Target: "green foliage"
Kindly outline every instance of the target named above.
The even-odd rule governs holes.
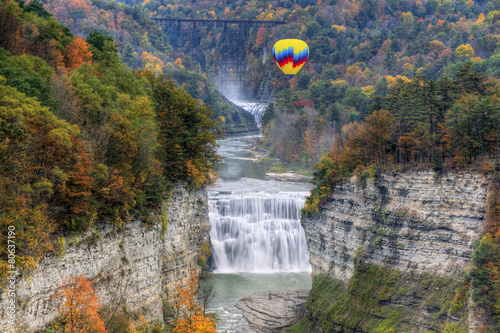
[[[347,286],[337,280],[331,279],[328,275],[320,274],[315,277],[310,296],[306,303],[307,313],[301,321],[288,331],[293,332],[318,332],[320,327],[323,332],[335,330],[374,332],[405,332],[411,329],[412,318],[416,315],[422,316],[426,309],[432,309],[435,315],[425,315],[427,321],[431,322],[435,331],[440,331],[454,327],[460,332],[465,328],[456,324],[448,324],[444,321],[455,295],[455,290],[459,284],[451,278],[436,277],[411,273],[404,273],[396,270],[368,264],[357,261],[354,274]],[[404,308],[397,306],[401,302],[412,305]],[[462,313],[460,317],[465,318],[466,314]]]
[[[152,88],[152,95],[155,102],[155,108],[159,125],[159,133],[158,140],[161,147],[159,154],[159,159],[162,164],[163,172],[168,180],[183,179],[189,180],[191,186],[197,188],[208,183],[211,179],[206,175],[219,163],[219,157],[216,153],[216,140],[223,137],[223,132],[220,128],[220,122],[212,117],[213,113],[210,108],[194,99],[182,88],[175,88],[174,82],[162,76],[157,78],[148,73],[147,77]]]
[[[26,13],[33,13],[42,18],[47,19],[51,18],[52,14],[47,11],[43,6],[43,4],[38,0],[32,0],[28,5],[23,8],[23,12]]]
[[[91,46],[92,54],[93,52],[92,58],[97,62],[103,62],[109,66],[118,61],[117,52],[118,51],[114,43],[113,38],[102,33],[96,30],[91,31],[85,41]]]
[[[494,309],[496,302],[497,302],[496,285],[494,278],[492,274],[491,268],[497,267],[500,263],[500,249],[490,234],[486,234],[482,239],[479,245],[475,251],[472,258],[474,266],[471,276],[472,277],[471,284],[473,288],[472,297],[474,301],[488,309]]]
[[[470,291],[470,287],[469,283],[465,283],[462,287],[458,288],[457,291],[455,298],[450,307],[450,314],[454,315],[455,316],[464,316],[465,314],[465,306],[468,300]]]
[[[48,65],[45,61],[38,57],[27,55],[22,55],[15,57],[11,56],[10,52],[0,48],[0,75],[7,79],[6,83],[11,86],[30,97],[36,97],[41,104],[45,106],[51,106],[53,111],[57,105],[57,101],[51,98],[51,90],[50,81],[51,77],[55,72],[53,68]]]
[[[66,243],[64,238],[62,237],[58,237],[58,257],[61,258],[64,256],[66,249]]]
[[[172,305],[167,301],[163,301],[162,307],[163,317],[165,322],[172,320],[176,315],[176,310],[174,306]]]

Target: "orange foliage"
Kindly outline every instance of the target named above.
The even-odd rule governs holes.
[[[183,287],[178,283],[177,295],[175,298],[174,304],[178,312],[178,316],[174,322],[174,326],[173,331],[177,333],[209,333],[216,332],[216,324],[214,319],[203,314],[203,309],[201,305],[199,305],[196,299],[196,295],[199,288],[198,281],[194,268],[191,272],[191,278],[185,287]]]
[[[182,60],[181,58],[177,58],[174,63],[176,63],[174,64],[180,68],[183,68],[184,66],[182,64]]]
[[[59,186],[61,190],[61,195],[62,201],[66,202],[69,206],[70,211],[75,214],[83,214],[87,212],[89,207],[89,200],[92,194],[91,190],[92,188],[93,178],[91,175],[92,170],[91,165],[91,156],[86,150],[84,142],[73,135],[72,140],[74,144],[75,153],[67,158],[72,160],[71,166],[72,168],[67,174],[67,181]]]
[[[90,62],[91,57],[93,56],[88,44],[85,41],[85,40],[79,37],[76,37],[71,44],[67,46],[64,54],[66,66],[70,69],[76,68],[80,65],[85,62]]]
[[[98,312],[99,308],[99,299],[91,287],[89,281],[82,276],[72,276],[64,280],[58,291],[54,297],[65,299],[64,303],[57,311],[59,315],[58,323],[56,329],[63,328],[65,332],[94,333],[106,333],[103,320],[99,316]]]
[[[257,33],[256,41],[255,43],[257,47],[262,46],[262,44],[263,44],[267,34],[267,29],[263,26],[261,27],[260,27]]]
[[[395,118],[389,111],[383,110],[375,111],[370,115],[366,117],[367,126],[361,131],[360,135],[366,149],[367,155],[370,159],[373,159],[375,163],[380,163],[387,162],[382,160],[385,155],[386,151],[390,148],[390,144],[396,129],[395,124]]]

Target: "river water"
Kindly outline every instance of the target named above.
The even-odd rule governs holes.
[[[211,227],[212,251],[214,262],[214,278],[205,283],[214,283],[215,297],[210,304],[209,312],[215,312],[219,320],[217,326],[218,332],[249,332],[248,325],[240,310],[235,307],[236,302],[243,297],[258,292],[303,289],[311,289],[310,266],[305,235],[300,223],[300,210],[311,187],[309,183],[279,181],[266,178],[265,171],[256,163],[255,153],[251,151],[253,141],[262,134],[249,134],[247,135],[232,136],[220,141],[219,155],[226,158],[218,171],[220,178],[209,192],[209,211]],[[238,104],[260,117],[262,113],[258,105],[246,102]]]

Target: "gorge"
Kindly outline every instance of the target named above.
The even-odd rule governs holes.
[[[208,310],[219,316],[218,332],[272,332],[280,330],[262,325],[289,326],[301,316],[302,320],[292,328],[292,332],[384,332],[392,329],[396,332],[439,332],[447,322],[457,324],[472,332],[488,322],[478,314],[470,298],[470,287],[463,282],[477,240],[483,230],[488,192],[489,178],[480,172],[458,171],[437,174],[431,171],[382,172],[369,179],[352,179],[336,186],[333,193],[321,207],[317,215],[300,220],[300,212],[311,185],[307,183],[280,181],[267,178],[264,169],[255,162],[252,143],[260,134],[232,135],[220,142],[219,152],[225,159],[219,170],[220,178],[208,191],[191,192],[179,183],[164,206],[169,224],[163,232],[162,225],[146,226],[141,221],[132,221],[121,234],[109,229],[69,241],[64,253],[48,255],[32,277],[20,281],[18,305],[23,329],[30,332],[41,329],[54,318],[57,305],[51,298],[62,278],[81,273],[92,282],[104,305],[119,303],[152,319],[162,318],[162,301],[172,301],[177,283],[184,283],[196,264],[202,243],[211,240],[214,278],[207,281],[215,286],[216,295]],[[272,307],[285,309],[293,317],[278,321],[271,307],[259,314],[266,301],[273,299]],[[457,292],[467,299],[459,305],[456,301]],[[0,299],[3,309],[7,298]],[[2,324],[6,317],[2,312]]]

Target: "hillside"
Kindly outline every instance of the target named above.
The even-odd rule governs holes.
[[[36,268],[38,259],[48,251],[55,251],[65,244],[57,244],[58,237],[70,233],[93,231],[96,226],[110,225],[119,230],[133,215],[153,225],[161,222],[161,214],[154,217],[151,213],[158,212],[174,183],[181,181],[187,182],[190,188],[200,188],[213,180],[210,172],[218,163],[219,157],[216,153],[216,142],[223,134],[219,120],[214,119],[212,110],[192,97],[182,89],[176,88],[173,81],[148,71],[132,71],[120,61],[113,38],[93,30],[85,40],[71,34],[68,28],[61,25],[36,1],[26,6],[9,0],[1,2],[0,57],[0,132],[2,140],[0,147],[0,226],[2,230],[0,272],[2,278],[9,269],[7,258],[7,227],[15,227],[17,248],[22,249],[15,264],[26,270]]]

